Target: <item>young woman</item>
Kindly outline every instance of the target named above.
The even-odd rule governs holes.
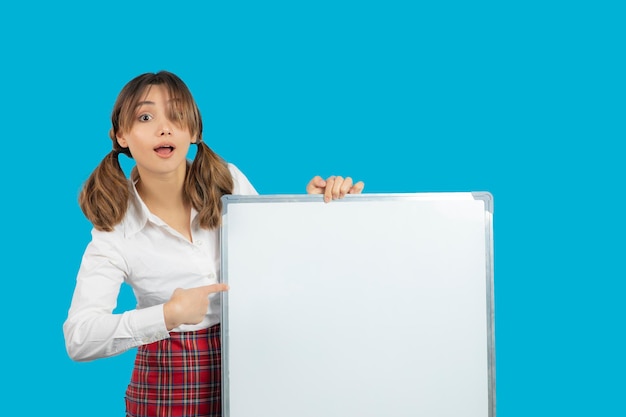
[[[221,197],[226,194],[256,194],[255,189],[240,170],[223,160],[203,142],[201,116],[193,97],[184,82],[172,73],[163,71],[139,75],[123,87],[113,108],[110,135],[114,148],[88,178],[79,197],[80,208],[93,225],[92,238],[84,253],[67,319],[63,327],[68,355],[78,362],[117,355],[138,346],[134,369],[126,394],[126,416],[221,416],[221,366],[219,298],[217,293],[227,290],[227,285],[218,283],[220,257],[218,236],[221,214]],[[322,178],[316,175],[306,186],[307,193],[323,194],[326,201],[362,191],[365,184],[341,177]],[[113,315],[120,287],[125,282],[131,286],[137,300],[137,309]],[[121,169],[118,159],[120,152],[135,159],[136,165],[129,180]],[[198,146],[193,163],[186,158],[191,144]]]

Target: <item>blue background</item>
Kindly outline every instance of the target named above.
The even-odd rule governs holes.
[[[3,366],[2,415],[122,416],[124,391],[130,375],[134,352],[89,363],[74,363],[66,356],[62,330],[82,252],[89,239],[90,226],[78,208],[77,195],[83,181],[111,148],[108,136],[110,112],[119,89],[137,74],[165,69],[178,73],[192,90],[204,116],[204,140],[226,159],[240,166],[261,193],[301,193],[312,175],[349,175],[366,182],[366,192],[490,191],[494,196],[497,399],[498,416],[625,416],[624,269],[624,213],[625,31],[625,11],[618,1],[349,1],[267,1],[261,2],[25,2],[0,6],[1,130],[5,155],[2,164],[2,278]],[[128,291],[123,292],[120,308],[133,304]]]

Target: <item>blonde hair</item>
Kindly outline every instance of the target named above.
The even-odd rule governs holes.
[[[233,179],[226,162],[208,147],[202,140],[202,119],[196,103],[184,82],[174,74],[166,71],[155,73],[148,73],[140,75],[126,84],[120,92],[114,105],[111,117],[112,123],[109,136],[113,143],[113,150],[105,157],[88,178],[79,194],[79,205],[84,214],[97,230],[112,231],[113,227],[122,221],[127,209],[131,193],[130,184],[119,163],[118,157],[121,152],[132,159],[129,149],[121,147],[117,141],[117,133],[129,131],[135,122],[135,108],[153,85],[163,85],[167,90],[170,97],[176,97],[170,109],[170,119],[177,121],[185,128],[189,129],[191,136],[195,138],[198,148],[193,162],[188,165],[183,191],[183,198],[197,210],[200,227],[210,229],[219,227],[221,219],[221,197],[225,194],[231,194],[233,190]],[[135,180],[138,175],[136,168],[131,175]]]

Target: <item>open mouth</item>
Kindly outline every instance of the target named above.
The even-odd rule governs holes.
[[[154,148],[154,151],[158,154],[162,156],[167,156],[171,154],[174,150],[175,148],[173,145],[169,144],[161,144]]]

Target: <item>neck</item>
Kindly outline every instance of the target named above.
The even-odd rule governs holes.
[[[183,195],[184,175],[174,175],[170,174],[162,176],[146,175],[139,171],[139,179],[136,185],[137,190],[142,199],[150,211],[182,235],[187,240],[192,241],[192,236],[190,222],[190,205],[184,202]]]
[[[137,190],[142,199],[151,210],[156,209],[167,209],[180,207],[183,203],[183,189],[185,177],[185,172],[176,172],[165,175],[149,175],[151,174],[139,171],[139,179],[136,185]]]

